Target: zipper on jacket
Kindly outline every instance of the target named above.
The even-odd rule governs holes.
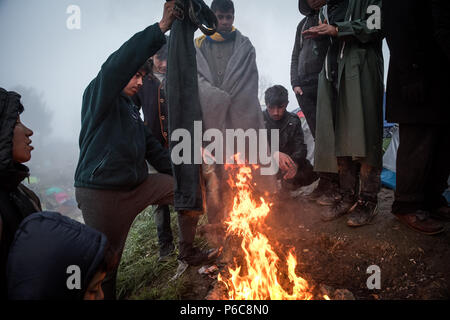
[[[98,170],[103,167],[103,166],[111,152],[112,151],[108,151],[101,161],[93,171],[92,170],[91,177],[95,177]]]

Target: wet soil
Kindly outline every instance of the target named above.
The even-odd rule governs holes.
[[[337,289],[345,289],[350,291],[356,299],[373,300],[434,299],[450,299],[450,230],[441,235],[429,236],[418,233],[401,224],[390,212],[394,196],[393,191],[384,188],[379,195],[379,213],[370,225],[355,229],[347,226],[345,216],[333,222],[321,222],[319,213],[323,208],[301,196],[295,199],[285,199],[274,206],[270,215],[266,221],[267,227],[264,232],[281,257],[294,247],[299,262],[297,273],[307,280],[319,299],[319,289],[325,285]],[[190,299],[221,298],[221,286],[217,286],[217,280],[207,275],[201,275],[197,272],[199,268],[188,269],[189,289],[183,298]],[[366,282],[372,273],[368,274],[367,269],[375,264],[381,271],[381,290],[369,289]],[[225,263],[231,259],[226,257],[218,262],[223,272],[227,267]],[[213,235],[206,236],[212,244],[218,245],[217,240]],[[447,230],[450,226],[450,223],[446,223]]]

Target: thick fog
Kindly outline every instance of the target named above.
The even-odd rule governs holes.
[[[81,97],[85,88],[98,72],[100,67],[107,57],[135,33],[154,23],[160,22],[164,0],[94,0],[0,0],[0,87],[21,92],[26,110],[22,119],[35,131],[34,142],[36,149],[33,154],[32,166],[36,163],[43,166],[43,159],[47,159],[48,167],[54,166],[55,161],[49,161],[50,155],[53,160],[58,159],[63,171],[69,166],[73,167],[77,160],[80,123]],[[235,0],[236,14],[235,26],[251,39],[256,49],[262,89],[273,84],[281,84],[290,89],[290,61],[297,25],[303,17],[299,13],[297,0],[272,1],[268,0]],[[70,30],[67,26],[67,21],[71,15],[67,10],[73,4],[81,9],[80,29]],[[291,93],[289,111],[298,107],[295,96]]]

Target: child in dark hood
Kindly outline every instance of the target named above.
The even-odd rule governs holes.
[[[113,255],[112,251],[108,250],[107,239],[103,234],[89,227],[57,213],[43,212],[33,214],[25,219],[17,232],[10,250],[7,267],[8,300],[103,300],[103,292],[100,285],[113,264],[111,263]]]
[[[20,101],[21,96],[14,92],[8,92],[0,87],[0,299],[6,298],[6,262],[10,246],[13,240],[15,233],[23,219],[33,213],[42,211],[39,199],[33,192],[20,183],[29,176],[29,169],[23,163],[28,162],[31,158],[31,152],[33,149],[30,138],[34,133],[20,122],[20,115],[24,109]]]

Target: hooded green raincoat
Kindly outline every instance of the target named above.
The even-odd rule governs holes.
[[[380,29],[368,29],[368,19],[373,17],[373,12],[368,10],[369,6],[377,6],[381,9],[382,0],[349,0],[348,8],[344,22],[337,23],[340,42],[340,48],[338,60],[338,91],[337,104],[333,105],[333,84],[328,72],[330,66],[327,58],[319,78],[317,113],[317,125],[315,159],[315,170],[319,172],[338,172],[337,157],[351,157],[365,161],[370,165],[376,167],[382,167],[383,110],[382,112],[384,87],[383,82],[384,65],[382,50],[382,35]]]

